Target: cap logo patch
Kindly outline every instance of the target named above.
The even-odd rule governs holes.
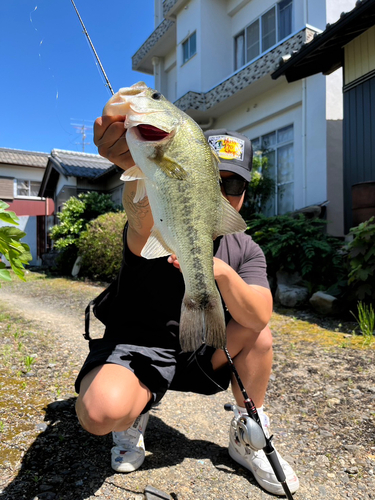
[[[215,136],[210,136],[208,139],[209,144],[215,151],[219,158],[226,160],[236,160],[243,161],[244,153],[244,141],[240,139],[231,136],[225,135],[219,135]]]

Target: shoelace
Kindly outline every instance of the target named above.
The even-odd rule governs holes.
[[[115,444],[125,449],[130,448],[134,448],[136,445],[139,438],[139,432],[133,429],[129,429],[126,431],[124,431],[124,435],[120,437],[117,437],[117,439],[114,439]]]

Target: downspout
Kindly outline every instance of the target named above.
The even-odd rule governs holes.
[[[306,78],[303,78],[302,81],[302,200],[304,208],[307,204],[307,143],[306,145],[307,139],[306,137],[307,133],[307,85]],[[304,6],[303,19],[304,27],[306,28],[308,21],[308,0],[304,0]]]
[[[307,206],[307,143],[307,106],[307,89],[306,78],[303,78],[302,81],[302,192],[303,198],[302,196],[303,207]]]
[[[154,80],[154,85],[156,89],[157,87],[159,91],[162,92],[161,85],[160,86],[161,82],[159,77],[159,70],[158,72],[160,60],[159,57],[155,56],[151,58],[151,60],[153,68]]]
[[[210,130],[213,126],[215,120],[213,119],[215,118],[210,117],[208,121],[209,122],[203,123],[198,123],[198,124],[201,128],[201,129],[205,131],[206,130]]]

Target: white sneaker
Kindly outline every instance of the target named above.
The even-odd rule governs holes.
[[[276,495],[285,495],[284,489],[276,477],[272,468],[263,450],[253,451],[249,446],[245,446],[240,440],[237,434],[237,420],[235,416],[231,423],[230,429],[229,446],[228,450],[230,455],[233,459],[244,467],[251,471],[258,484],[265,490]],[[287,484],[291,493],[295,493],[299,487],[299,481],[291,466],[277,453],[281,465],[286,477]],[[269,420],[267,416],[263,414],[263,421],[268,424]],[[268,438],[268,430],[266,427],[267,436]]]
[[[147,425],[149,417],[149,412],[141,415],[136,419],[131,427],[125,431],[117,432],[113,431],[112,434],[115,446],[111,449],[111,467],[117,472],[132,472],[138,469],[143,464],[145,457],[144,435]]]

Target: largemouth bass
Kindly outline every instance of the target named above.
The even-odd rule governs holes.
[[[121,89],[107,102],[102,115],[125,115],[126,139],[135,164],[121,176],[124,181],[138,181],[134,204],[147,195],[154,220],[152,231],[141,253],[144,258],[151,259],[176,254],[185,283],[185,293],[182,304],[180,322],[180,346],[186,352],[194,351],[203,343],[222,349],[226,343],[226,329],[221,298],[216,285],[213,272],[213,240],[220,235],[244,231],[247,225],[221,193],[218,159],[208,144],[201,129],[195,121],[171,103],[160,93],[140,82],[130,87]]]

